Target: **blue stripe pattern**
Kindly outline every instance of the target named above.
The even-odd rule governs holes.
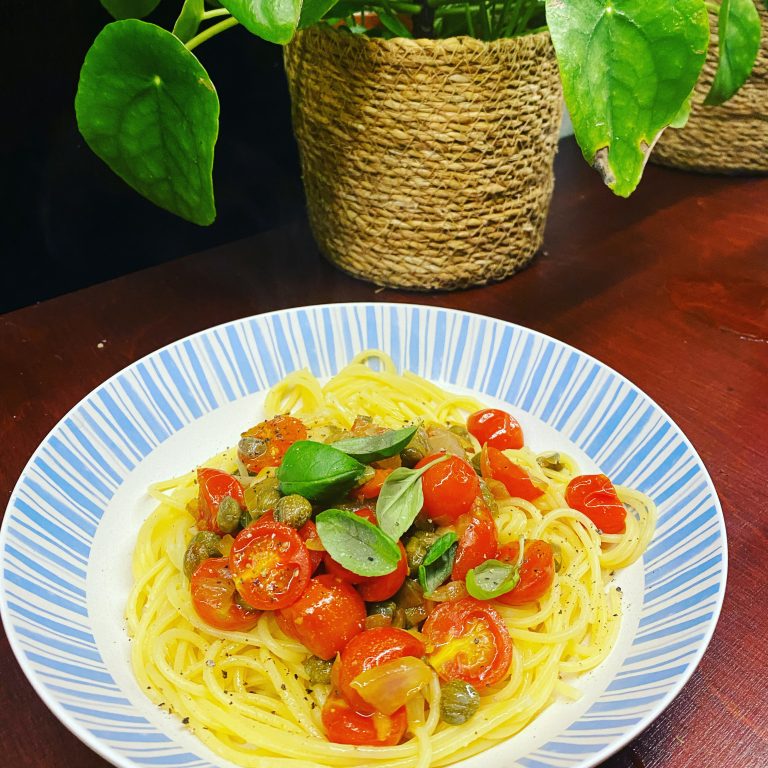
[[[643,560],[645,591],[637,629],[621,668],[588,710],[514,765],[523,768],[588,768],[630,739],[654,719],[690,676],[711,637],[723,599],[727,551],[722,512],[710,479],[694,449],[668,416],[630,382],[584,353],[526,328],[468,313],[410,304],[335,304],[289,310],[243,319],[191,336],[154,353],[122,371],[85,398],[46,438],[26,467],[9,502],[0,537],[3,571],[0,595],[3,622],[22,667],[59,718],[84,741],[121,766],[213,767],[215,763],[201,744],[198,754],[175,740],[170,718],[148,721],[115,681],[98,647],[88,609],[88,562],[92,543],[107,505],[138,465],[172,435],[231,402],[266,389],[291,370],[306,367],[319,377],[330,377],[356,353],[372,346],[386,350],[399,365],[450,387],[474,389],[480,397],[497,398],[526,411],[563,433],[617,482],[639,488],[659,502],[660,518],[656,535]]]

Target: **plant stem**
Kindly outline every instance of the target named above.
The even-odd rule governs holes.
[[[205,20],[221,16],[226,16],[230,15],[229,11],[225,8],[211,9],[213,10],[204,11],[201,17],[202,20]]]
[[[200,44],[220,33],[240,23],[234,17],[230,17],[222,21],[209,27],[192,38],[184,45],[190,52]]]
[[[719,15],[720,7],[719,3],[708,1],[704,3],[707,9],[707,10]]]

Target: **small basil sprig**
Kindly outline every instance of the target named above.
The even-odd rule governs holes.
[[[493,559],[489,559],[467,573],[466,578],[466,587],[469,594],[479,600],[490,600],[508,592],[516,586],[520,578],[518,566]]]
[[[368,436],[347,438],[334,442],[333,447],[349,455],[363,463],[369,463],[391,457],[400,453],[409,443],[418,429],[418,425],[395,430],[388,430],[380,434]]]
[[[453,566],[458,543],[457,535],[451,531],[436,540],[428,550],[423,562],[418,568],[418,579],[426,597],[430,594],[450,576]]]
[[[345,453],[329,445],[312,441],[297,441],[287,449],[277,473],[282,495],[298,494],[312,501],[321,501],[335,495],[342,495],[351,489],[365,470],[365,466]]]
[[[424,501],[422,487],[420,480],[422,475],[433,466],[446,460],[449,456],[443,455],[418,470],[401,467],[394,470],[386,479],[382,486],[376,507],[377,519],[382,530],[394,540],[400,539],[405,532],[411,525],[422,508]]]
[[[378,576],[388,574],[395,570],[401,558],[401,552],[396,542],[391,539],[377,527],[366,520],[347,510],[329,509],[317,515],[315,521],[318,535],[325,549],[335,561],[354,573],[364,576]]]

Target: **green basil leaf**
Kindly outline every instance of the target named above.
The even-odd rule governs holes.
[[[322,19],[330,9],[336,5],[336,0],[304,0],[301,7],[301,11],[299,23],[299,28],[306,28],[316,23]]]
[[[346,453],[359,461],[367,464],[397,455],[407,446],[418,429],[417,425],[396,430],[388,430],[382,434],[360,437],[346,438],[333,443],[333,447]]]
[[[718,18],[718,65],[712,86],[704,101],[705,105],[719,105],[731,98],[745,82],[751,73],[760,47],[761,27],[760,16],[752,0],[722,0]]]
[[[186,43],[196,35],[205,10],[204,0],[185,0],[180,14],[175,23],[172,31],[181,41]]]
[[[467,573],[466,578],[466,585],[468,593],[477,599],[488,600],[504,594],[514,588],[520,579],[519,570],[516,566],[493,559],[489,559]]]
[[[601,173],[606,184],[618,195],[628,196],[638,184],[651,149],[662,130],[678,117],[698,78],[704,63],[709,37],[709,26],[706,8],[702,0],[582,0],[577,2],[546,0],[547,21],[557,55],[566,103],[572,118],[576,138],[587,161]]]
[[[376,505],[376,514],[379,525],[384,532],[394,540],[399,540],[413,522],[423,506],[423,493],[420,480],[423,473],[433,466],[447,459],[447,455],[443,455],[420,469],[398,468],[388,475],[382,486]]]
[[[110,23],[102,30],[87,53],[81,72],[75,103],[78,126],[90,148],[131,186],[155,204],[197,224],[210,224],[215,217],[212,177],[213,156],[218,130],[219,101],[214,87],[204,68],[175,35],[153,24],[132,19]]]
[[[153,11],[158,5],[160,0],[100,0],[103,7],[117,20],[122,20],[132,18],[143,18]]]
[[[423,563],[418,568],[418,579],[426,597],[448,579],[452,570],[458,545],[456,533],[450,532],[440,537],[429,549]]]
[[[312,501],[319,501],[348,492],[365,470],[365,466],[353,458],[329,445],[312,441],[296,441],[286,452],[277,473],[281,493],[285,495],[298,494]]]
[[[335,561],[354,573],[364,576],[379,576],[388,574],[395,570],[401,558],[400,550],[396,542],[389,538],[381,529],[350,511],[335,509],[329,509],[317,515],[315,519],[318,535],[325,549]]]
[[[299,21],[301,10],[301,0],[221,0],[221,5],[227,9],[249,32],[268,41],[279,44],[287,44],[293,36]]]

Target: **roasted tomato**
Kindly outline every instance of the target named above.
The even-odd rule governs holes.
[[[321,545],[319,537],[315,523],[309,519],[298,531],[299,535],[307,547],[310,560],[311,572],[315,572],[323,560],[323,549],[314,549],[309,542],[313,542]]]
[[[443,680],[463,680],[479,689],[496,683],[503,679],[508,673],[512,657],[512,640],[500,614],[490,604],[468,597],[460,600],[440,603],[425,621],[422,631],[431,649],[427,660]]]
[[[301,597],[296,601],[276,614],[277,622],[285,632],[301,642],[315,655],[324,659],[330,659],[343,649],[349,640],[363,630],[367,611],[363,600],[349,584],[329,574],[324,574],[311,579]]]
[[[534,484],[529,474],[521,467],[510,460],[498,449],[488,446],[484,446],[481,452],[481,470],[484,478],[500,481],[506,488],[510,496],[532,501],[543,495],[544,491]]]
[[[540,599],[551,588],[554,578],[555,569],[554,564],[554,554],[552,548],[547,542],[540,540],[525,541],[523,557],[519,572],[520,577],[518,583],[513,589],[497,598],[501,602],[508,605],[519,605]],[[499,560],[513,564],[517,564],[519,557],[519,542],[512,542],[501,547],[498,556]]]
[[[287,450],[293,443],[307,438],[307,431],[305,426],[299,419],[286,415],[279,415],[271,419],[260,423],[243,433],[238,448],[238,456],[245,465],[249,472],[258,473],[262,468],[279,466],[283,456]]]
[[[449,525],[456,521],[458,517],[468,511],[480,491],[479,480],[471,465],[457,456],[450,456],[446,459],[428,470],[421,476],[424,500],[423,513],[438,525]],[[418,470],[444,454],[434,454],[423,459],[415,465]]]
[[[524,443],[521,425],[509,414],[499,409],[484,409],[471,414],[467,420],[467,430],[479,441],[481,447],[486,444],[500,450],[522,448]]]
[[[489,559],[496,557],[498,546],[498,534],[496,525],[492,515],[485,503],[478,496],[469,512],[460,516],[456,523],[456,532],[458,539],[458,544],[451,576],[453,581],[463,581],[468,571]]]
[[[607,476],[600,474],[594,475],[580,475],[571,480],[566,490],[565,498],[570,507],[585,514],[597,527],[600,531],[610,534],[617,534],[625,531],[626,510],[619,498],[613,485]]]
[[[350,684],[362,672],[390,661],[407,656],[422,657],[425,651],[424,644],[412,634],[402,629],[387,627],[377,627],[365,631],[353,637],[342,651],[335,665],[334,674],[338,688],[349,703],[356,710],[363,713],[371,713],[373,709]]]
[[[386,600],[394,595],[403,584],[408,573],[408,565],[406,552],[402,542],[397,542],[401,553],[401,558],[396,569],[390,573],[381,576],[359,577],[363,580],[357,582],[357,590],[366,602],[374,602]]]
[[[374,499],[378,497],[381,491],[383,485],[386,479],[393,470],[387,469],[377,468],[373,477],[367,482],[352,492],[352,497],[360,501],[364,501]]]
[[[261,612],[247,606],[239,599],[229,567],[228,558],[209,558],[201,563],[193,574],[190,581],[192,602],[195,611],[205,623],[216,629],[234,631],[247,631],[253,628],[258,621]]]
[[[197,469],[197,476],[199,488],[198,505],[198,529],[203,530],[211,530],[220,535],[224,533],[218,525],[217,520],[219,505],[224,498],[229,496],[237,502],[241,509],[245,506],[243,488],[237,479],[226,472],[214,468],[202,467]]]
[[[255,523],[242,530],[234,540],[229,556],[230,568],[238,591],[249,605],[264,610],[276,610],[289,606],[302,595],[310,578],[311,568],[309,553],[298,532],[287,525],[262,517]]]
[[[328,739],[336,743],[366,746],[393,746],[398,744],[404,735],[407,725],[406,709],[402,707],[390,716],[379,713],[367,714],[360,713],[350,706],[344,698],[335,691],[327,699],[322,711],[322,722]]]

